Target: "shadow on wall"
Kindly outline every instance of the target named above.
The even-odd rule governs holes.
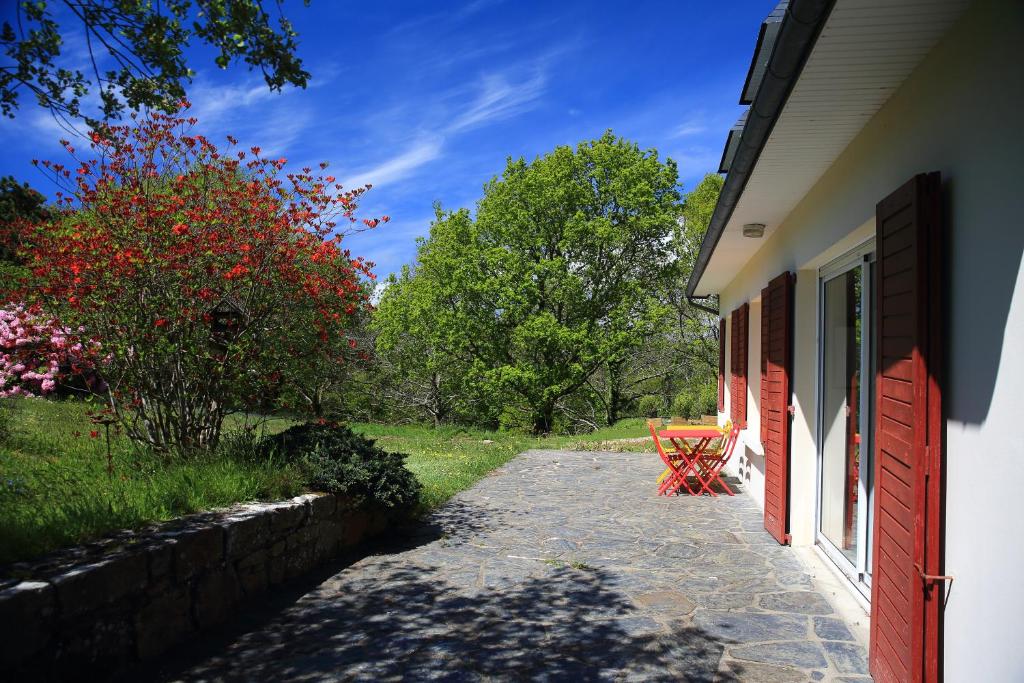
[[[738,464],[738,472],[740,480],[745,484],[751,484],[752,471],[756,469],[763,480],[765,469],[764,456],[754,451],[748,446],[744,444],[743,453],[739,455]]]
[[[947,377],[944,396],[947,418],[969,424],[983,424],[990,409],[1007,332],[1006,327],[1017,281],[1022,277],[1021,266],[1024,249],[1024,233],[1019,224],[1024,206],[1021,193],[1008,193],[1006,181],[989,183],[986,187],[972,181],[971,192],[985,196],[972,196],[970,215],[987,217],[981,225],[952,224],[958,208],[956,204],[957,180],[943,177],[943,211],[946,240],[946,272],[952,276],[944,279],[947,316],[945,323]],[[1019,317],[1022,303],[1018,302]]]
[[[477,581],[478,567],[442,567],[444,553],[422,555],[417,563],[394,553],[429,542],[464,543],[473,533],[453,533],[451,514],[446,521],[417,528],[399,544],[379,549],[365,571],[340,565],[319,577],[289,586],[259,609],[247,611],[240,620],[192,645],[174,651],[158,666],[132,672],[130,680],[380,680],[497,677],[514,679],[591,680],[601,675],[623,672],[647,680],[736,681],[744,677],[743,666],[731,662],[729,671],[718,672],[724,648],[733,641],[682,622],[670,634],[660,630],[652,619],[636,615],[633,603],[618,588],[626,579],[597,569],[553,566],[547,574],[514,584],[502,574],[495,585]],[[470,507],[456,508],[453,513],[472,525],[475,515]]]

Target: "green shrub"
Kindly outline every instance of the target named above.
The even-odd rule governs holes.
[[[699,417],[703,415],[717,415],[717,404],[718,398],[717,383],[708,383],[703,385],[698,392],[698,400],[695,406],[697,414],[695,417]]]
[[[638,406],[638,411],[642,417],[651,418],[658,418],[663,406],[663,401],[661,397],[653,395],[645,395],[639,399]]]
[[[707,383],[687,388],[676,396],[672,405],[672,414],[691,419],[698,419],[703,415],[714,415],[717,411],[717,386],[712,383]]]
[[[688,391],[683,391],[675,397],[673,401],[672,410],[672,415],[687,418],[692,418],[694,404],[694,396],[692,392]]]
[[[422,486],[405,465],[406,454],[387,452],[377,447],[373,441],[353,432],[347,427],[329,423],[304,423],[267,438],[268,450],[300,465],[306,474],[309,486],[316,490],[350,496],[358,503],[369,501],[388,507],[411,508],[419,502]]]

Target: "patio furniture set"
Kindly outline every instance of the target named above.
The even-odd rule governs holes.
[[[736,445],[740,427],[729,422],[723,427],[708,425],[694,425],[670,423],[666,428],[659,430],[660,425],[652,420],[647,423],[659,455],[667,467],[658,479],[658,495],[680,495],[684,490],[691,495],[701,495],[706,492],[714,497],[719,496],[712,486],[717,485],[729,496],[735,495],[721,476],[722,470],[729,460]],[[664,445],[663,440],[668,441],[669,446]]]

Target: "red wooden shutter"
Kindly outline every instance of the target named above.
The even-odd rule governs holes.
[[[742,428],[746,428],[747,368],[748,336],[748,320],[749,304],[745,303],[731,313],[731,382],[730,386],[731,400],[731,409],[730,414],[732,422]]]
[[[767,395],[767,384],[766,380],[767,372],[769,321],[769,288],[763,288],[761,294],[760,351],[760,389],[759,393],[760,431],[760,441],[763,446],[767,441],[767,420],[766,415]]]
[[[876,206],[877,283],[876,292],[875,502],[870,667],[876,682],[938,680],[939,619],[944,586],[925,576],[940,574],[941,408],[941,284],[942,270],[939,173],[918,175]]]
[[[788,513],[790,380],[792,367],[793,284],[795,275],[787,272],[773,279],[762,292],[762,345],[761,403],[762,440],[765,456],[764,526],[782,544],[790,542],[787,530]]]
[[[725,409],[725,355],[726,333],[726,320],[721,317],[719,327],[719,355],[718,378],[718,412],[722,413]]]

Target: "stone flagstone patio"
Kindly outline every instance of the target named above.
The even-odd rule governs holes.
[[[514,680],[867,681],[866,652],[815,586],[792,550],[778,545],[762,528],[762,514],[747,496],[657,498],[654,483],[661,464],[653,454],[529,451],[458,496],[426,522],[361,559],[290,591],[199,643],[174,652],[154,670],[134,673],[159,680]]]

